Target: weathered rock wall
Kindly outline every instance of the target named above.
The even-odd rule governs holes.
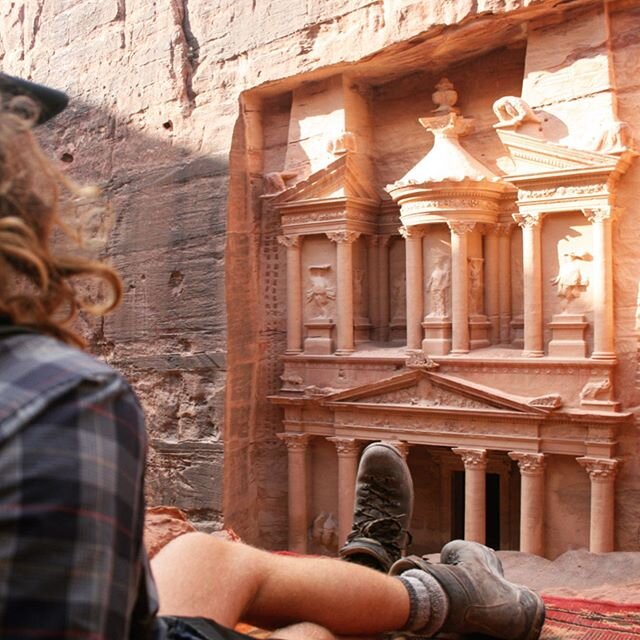
[[[589,4],[580,0],[463,0],[435,2],[400,0],[217,1],[176,0],[17,0],[0,6],[0,57],[2,69],[65,89],[74,98],[70,109],[42,132],[42,139],[53,156],[65,161],[72,176],[103,185],[113,204],[111,232],[101,249],[123,273],[126,291],[123,309],[93,329],[93,348],[130,376],[145,406],[152,442],[149,487],[151,501],[177,504],[207,527],[219,526],[223,514],[247,539],[275,546],[283,543],[286,493],[284,451],[273,435],[273,410],[264,399],[278,373],[271,354],[285,327],[262,308],[259,271],[269,265],[260,233],[275,221],[260,220],[258,198],[264,161],[284,154],[281,140],[286,118],[277,119],[284,93],[306,79],[328,76],[347,69],[388,78],[422,70],[429,60],[442,66],[522,39],[526,21],[554,9]],[[251,99],[239,104],[241,92],[261,85],[264,101],[275,82],[277,97],[270,119],[261,120]],[[227,292],[234,305],[225,305],[225,262]]]

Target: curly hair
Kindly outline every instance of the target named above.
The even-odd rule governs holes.
[[[27,97],[20,96],[0,105],[0,270],[0,315],[9,318],[12,324],[29,327],[78,346],[85,346],[85,340],[72,328],[72,321],[80,311],[101,315],[115,309],[122,297],[122,283],[116,272],[106,264],[77,255],[57,255],[50,246],[52,232],[56,227],[79,245],[79,240],[62,221],[62,214],[73,204],[61,205],[61,193],[65,191],[76,200],[97,195],[97,189],[81,187],[60,172],[42,152],[31,131],[38,115],[36,104]],[[78,289],[78,285],[87,279],[105,283],[111,294],[104,303],[89,300]]]

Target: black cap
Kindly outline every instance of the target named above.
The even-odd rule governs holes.
[[[69,97],[63,92],[25,80],[0,73],[0,93],[5,100],[15,96],[26,96],[35,101],[40,109],[39,117],[36,122],[38,125],[43,123],[62,112],[66,107],[69,101]]]

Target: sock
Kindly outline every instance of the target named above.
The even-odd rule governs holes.
[[[400,576],[396,576],[404,585],[408,592],[410,601],[410,611],[408,620],[403,630],[417,632],[422,636],[431,637],[440,630],[446,619],[449,608],[448,598],[440,583],[427,572],[419,569],[411,569],[403,572]]]

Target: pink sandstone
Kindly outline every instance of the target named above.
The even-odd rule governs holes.
[[[44,145],[78,179],[102,184],[114,207],[89,220],[89,249],[112,260],[125,276],[126,303],[116,316],[85,328],[93,349],[122,370],[133,382],[145,406],[151,438],[148,491],[151,504],[175,504],[205,531],[231,525],[246,540],[268,547],[327,553],[323,541],[345,537],[358,452],[367,441],[383,438],[403,442],[416,484],[415,551],[432,552],[454,534],[485,540],[502,549],[520,549],[553,559],[580,546],[599,552],[638,550],[640,472],[636,419],[640,389],[638,367],[638,173],[633,134],[639,128],[638,9],[631,0],[495,0],[446,2],[331,0],[208,3],[201,0],[47,2],[18,0],[0,8],[0,56],[3,70],[48,82],[73,95],[72,109],[43,133]]]

